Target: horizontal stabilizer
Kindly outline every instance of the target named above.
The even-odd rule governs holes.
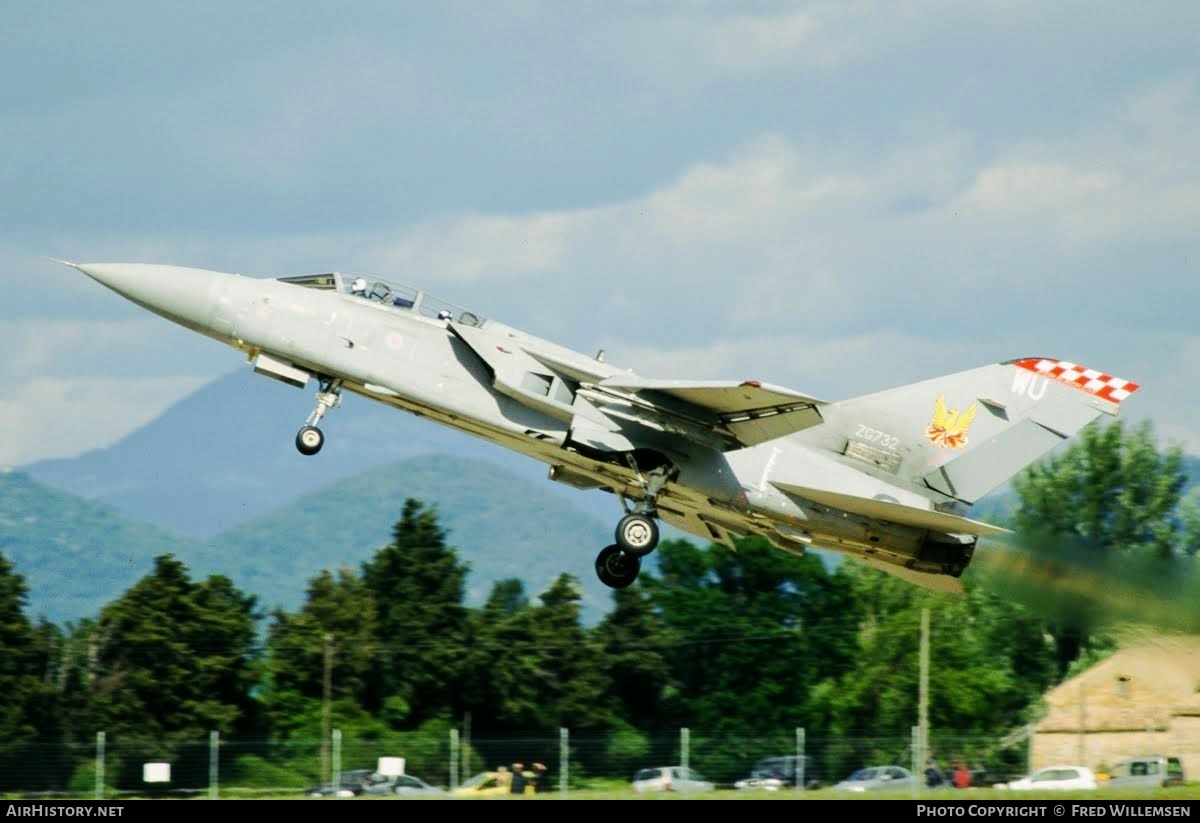
[[[862,562],[871,567],[892,575],[911,584],[931,591],[961,595],[965,593],[961,580],[944,574],[936,574],[918,571],[882,561],[869,556],[863,556],[858,558]]]
[[[1007,534],[1009,530],[979,521],[931,510],[920,509],[883,500],[871,499],[825,490],[774,482],[773,484],[783,492],[827,506],[874,519],[907,526],[952,534],[988,535]]]

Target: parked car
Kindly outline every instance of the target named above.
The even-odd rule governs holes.
[[[798,757],[793,755],[765,758],[758,761],[751,770],[750,776],[735,782],[734,786],[738,789],[760,789],[770,791],[795,787],[799,778],[805,788],[812,789],[820,788],[821,782],[810,757]]]
[[[305,795],[311,797],[352,797],[357,796],[363,792],[364,786],[369,777],[374,774],[374,770],[370,769],[342,771],[335,787],[332,783],[316,786],[311,786],[305,789]]]
[[[1156,756],[1142,756],[1122,760],[1113,768],[1108,779],[1099,783],[1100,787],[1106,789],[1146,789],[1181,785],[1185,782],[1184,769],[1178,757]]]
[[[995,784],[994,788],[1018,790],[1088,790],[1097,788],[1098,783],[1092,770],[1086,767],[1071,765],[1054,765],[1036,771],[1025,777],[1006,783]]]
[[[363,784],[361,795],[382,796],[425,797],[448,797],[449,793],[440,788],[431,785],[412,775],[391,775],[371,774]]]
[[[632,782],[633,790],[638,793],[674,791],[703,792],[713,791],[715,786],[694,770],[680,766],[665,766],[639,770],[635,775]]]
[[[510,794],[512,774],[506,771],[490,771],[477,774],[465,781],[452,792],[455,797],[484,797],[504,795]]]
[[[904,767],[893,765],[874,766],[858,770],[846,779],[831,787],[835,790],[858,792],[877,791],[903,791],[913,789],[916,785],[916,780],[911,772]]]

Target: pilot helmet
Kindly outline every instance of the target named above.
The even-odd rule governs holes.
[[[352,287],[352,291],[366,291],[366,280],[362,277],[357,277],[353,282]]]

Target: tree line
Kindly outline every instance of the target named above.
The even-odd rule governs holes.
[[[1153,575],[1191,575],[1200,524],[1178,450],[1159,451],[1150,428],[1117,424],[1086,429],[1077,444],[1019,477],[1013,525],[1029,544],[980,548],[960,596],[931,593],[851,561],[834,563],[783,553],[756,536],[737,540],[736,549],[667,539],[635,587],[614,591],[611,609],[597,626],[583,625],[579,582],[566,573],[533,597],[518,578],[497,581],[481,608],[464,604],[468,569],[440,525],[435,506],[405,500],[390,541],[359,567],[325,571],[312,579],[300,608],[263,614],[256,599],[219,574],[196,581],[177,557],[162,554],[143,578],[93,618],[61,627],[27,618],[24,579],[0,553],[0,789],[56,789],[82,780],[97,729],[123,753],[112,770],[114,785],[136,785],[144,760],[170,759],[180,780],[202,785],[207,753],[198,745],[215,729],[235,755],[312,774],[312,744],[332,725],[347,737],[411,751],[410,770],[443,779],[449,729],[467,727],[480,758],[504,762],[500,741],[519,737],[555,742],[560,726],[599,742],[576,755],[582,772],[626,777],[682,725],[702,732],[726,759],[710,758],[712,777],[732,780],[753,755],[789,753],[797,727],[813,741],[840,741],[820,754],[831,776],[878,758],[895,759],[917,716],[919,613],[927,605],[932,615],[931,728],[962,737],[996,740],[1036,718],[1040,695],[1073,669],[1113,648],[1111,602],[1067,586],[1061,598],[1048,596],[1055,575],[1121,574],[1123,560],[1154,560]],[[1008,564],[1027,554],[1047,564],[1063,563],[1070,545],[1079,566]],[[712,754],[700,742],[694,764]]]

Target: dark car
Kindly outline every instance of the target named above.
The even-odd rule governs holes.
[[[311,797],[353,797],[362,794],[368,781],[375,771],[371,769],[342,771],[336,787],[332,784],[327,784],[319,786],[311,786],[305,789],[305,795]]]
[[[781,756],[761,759],[754,766],[749,777],[738,781],[734,784],[736,789],[759,789],[771,791],[803,785],[806,789],[819,789],[822,782],[810,757]]]

